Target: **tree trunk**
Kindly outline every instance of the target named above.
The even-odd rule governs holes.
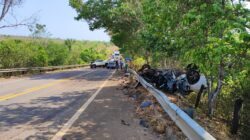
[[[146,60],[146,64],[150,65],[149,64],[149,61],[150,53],[147,49],[145,55]]]
[[[234,110],[232,122],[231,131],[232,134],[237,134],[238,129],[239,125],[240,113],[239,114],[241,107],[242,109],[242,105],[243,101],[242,99],[238,99],[235,101]]]
[[[164,68],[167,68],[167,61],[166,56],[163,60]]]
[[[211,116],[213,115],[216,103],[216,100],[218,95],[221,91],[223,83],[222,82],[224,78],[224,68],[222,63],[222,59],[221,62],[219,65],[219,71],[217,85],[216,90],[215,88],[214,92],[212,92],[209,98],[208,106],[209,105],[208,115]]]
[[[200,90],[198,94],[197,95],[195,104],[195,108],[197,108],[200,102],[201,96],[203,92],[204,88],[204,85],[202,85]]]
[[[224,78],[224,71],[223,58],[221,58],[221,59],[218,70],[219,71],[217,85],[216,90],[215,88],[214,92],[212,92],[210,97],[209,98],[209,108],[208,113],[210,117],[212,117],[214,113],[214,111],[216,104],[216,100],[218,95],[221,91],[223,83],[222,82]],[[222,8],[224,11],[225,7],[225,0],[223,0],[221,2]],[[223,31],[221,31],[219,35],[221,39],[223,36]]]

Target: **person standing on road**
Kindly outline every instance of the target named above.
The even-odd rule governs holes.
[[[122,71],[123,67],[123,62],[121,58],[120,60],[120,68]]]
[[[125,62],[125,73],[129,72],[128,71],[128,62]]]
[[[119,69],[119,65],[118,60],[115,61],[116,65],[116,69],[118,70]]]

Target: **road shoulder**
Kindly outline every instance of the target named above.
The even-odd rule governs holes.
[[[84,139],[89,140],[106,140],[104,139],[113,140],[150,140],[161,139],[150,132],[150,130],[142,127],[139,125],[139,121],[135,116],[134,111],[135,113],[135,107],[132,101],[128,101],[126,96],[122,92],[120,84],[121,78],[120,80],[120,75],[116,73],[107,83],[106,85],[95,99],[89,106],[86,110],[73,125],[67,133],[63,138],[63,140],[75,140],[79,139],[80,140]]]

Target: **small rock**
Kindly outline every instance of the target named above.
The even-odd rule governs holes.
[[[147,128],[149,127],[149,123],[145,120],[144,119],[140,119],[140,120],[139,124],[144,127]]]
[[[166,135],[167,139],[172,140],[177,140],[177,138],[174,134],[173,131],[174,130],[170,128],[166,128]]]
[[[123,120],[121,120],[121,124],[128,126],[129,126],[131,125]]]
[[[142,95],[138,94],[133,94],[128,97],[130,97],[134,99],[134,100],[138,100],[138,98]]]
[[[130,75],[130,73],[125,73],[125,77],[129,77]]]
[[[169,138],[170,138],[173,133],[173,129],[169,128],[166,128],[166,132],[164,133],[166,133],[166,137]]]

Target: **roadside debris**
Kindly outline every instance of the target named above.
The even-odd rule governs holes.
[[[140,119],[139,124],[143,127],[148,128],[149,127],[149,123],[145,120],[144,119]]]
[[[127,77],[131,75],[129,74],[131,73],[127,72],[125,73],[125,77]]]
[[[148,129],[153,132],[158,134],[158,136],[163,137],[167,137],[166,131],[168,133],[167,129],[170,128],[174,129],[173,133],[172,135],[177,137],[179,139],[183,139],[187,138],[184,135],[174,123],[167,115],[152,94],[149,94],[148,91],[141,86],[134,88],[134,85],[137,83],[135,79],[131,79],[128,77],[124,77],[124,80],[130,82],[121,82],[121,86],[126,88],[122,89],[124,94],[127,95],[128,99],[129,100],[134,102],[136,106],[135,116],[139,119],[138,125],[139,125],[144,128]],[[176,95],[171,95],[174,101],[177,102],[178,100]]]
[[[187,137],[183,133],[166,113],[161,106],[157,101],[152,94],[151,94],[142,86],[134,86],[138,84],[138,83],[135,77],[131,76],[127,77],[123,77],[124,82],[121,83],[121,87],[127,87],[122,89],[124,94],[127,95],[129,101],[135,102],[136,110],[135,114],[139,121],[142,119],[145,120],[138,123],[143,127],[144,121],[148,123],[148,130],[156,132],[160,137],[164,137],[164,139],[169,139],[187,140]],[[231,136],[224,132],[229,131],[225,129],[227,129],[225,120],[218,118],[210,118],[205,114],[200,112],[200,109],[196,110],[190,100],[189,100],[191,96],[196,96],[193,92],[189,97],[183,96],[178,96],[181,94],[174,94],[162,89],[165,94],[167,95],[169,100],[181,108],[188,115],[196,121],[202,126],[217,139],[235,139],[235,137]],[[141,108],[141,106],[144,101],[151,101],[153,104],[144,108]],[[202,92],[200,92],[200,90],[198,94]],[[191,101],[194,102],[196,100]]]
[[[129,126],[131,125],[124,120],[121,120],[121,124],[124,125]]]
[[[152,104],[152,102],[150,101],[145,101],[143,102],[142,102],[140,106],[141,108],[145,108],[151,106]]]

